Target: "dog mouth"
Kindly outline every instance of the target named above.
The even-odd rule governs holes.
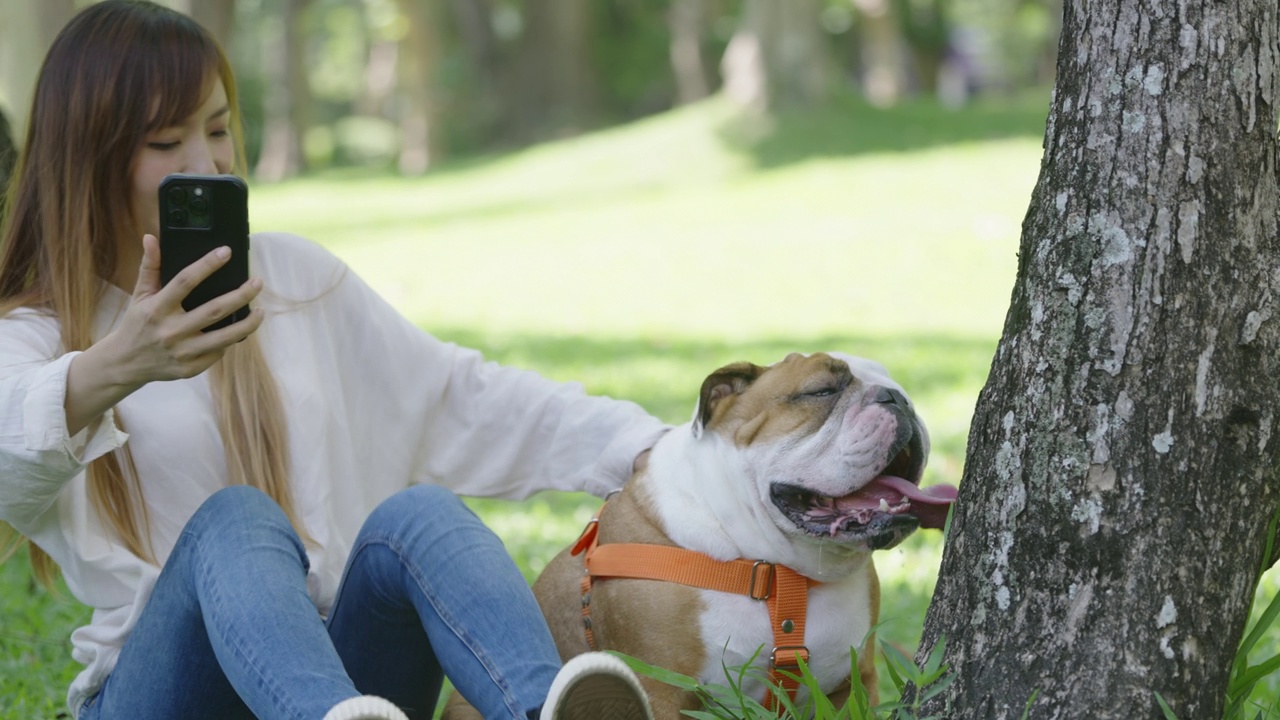
[[[904,448],[876,477],[855,491],[842,496],[824,495],[794,484],[776,483],[770,489],[772,502],[795,526],[807,534],[852,543],[864,542],[873,550],[886,549],[897,544],[918,527],[940,529],[944,527],[948,511],[957,494],[956,487],[944,484],[920,488],[917,483],[923,468],[922,459],[917,460],[909,448]]]

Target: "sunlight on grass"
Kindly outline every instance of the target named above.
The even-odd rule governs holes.
[[[877,151],[844,156],[815,156],[761,172],[742,150],[723,142],[721,109],[712,103],[583,140],[574,140],[419,180],[383,179],[360,181],[316,179],[254,190],[254,228],[287,228],[332,247],[400,308],[426,326],[480,327],[492,332],[534,332],[619,337],[646,335],[738,339],[775,335],[795,337],[834,332],[939,332],[992,337],[998,335],[1011,288],[1018,231],[1037,168],[1040,138],[1035,135],[933,147],[915,152]]]

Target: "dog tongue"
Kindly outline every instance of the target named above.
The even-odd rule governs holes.
[[[910,506],[909,513],[918,516],[921,527],[939,529],[944,527],[949,506],[956,500],[958,490],[954,486],[943,484],[922,488],[900,477],[885,475],[878,477],[855,493],[838,499],[837,506],[842,510],[880,510],[882,501],[891,508],[909,500]]]

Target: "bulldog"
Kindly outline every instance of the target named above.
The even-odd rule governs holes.
[[[536,580],[533,589],[564,660],[593,649],[613,650],[708,683],[725,684],[725,670],[750,665],[760,669],[742,676],[744,695],[769,700],[769,671],[775,662],[794,673],[796,656],[804,657],[819,686],[839,707],[851,689],[850,648],[871,643],[881,597],[871,552],[895,546],[919,527],[942,528],[956,489],[947,485],[919,488],[929,449],[928,433],[903,390],[879,363],[836,353],[810,355],[793,354],[768,368],[741,362],[718,369],[704,380],[692,421],[667,433],[653,448],[647,463],[603,508],[579,542],[558,554]],[[643,553],[656,546],[674,566],[657,573],[593,567],[592,551],[638,549]],[[656,720],[681,718],[680,710],[700,708],[697,695],[644,677]],[[694,565],[736,570],[747,585],[737,590],[686,581],[685,559]],[[859,652],[858,673],[874,698],[876,679],[873,652]],[[456,695],[445,718],[469,718]],[[802,594],[798,613],[794,594],[787,600],[783,577]],[[791,691],[800,708],[808,699],[804,687]]]

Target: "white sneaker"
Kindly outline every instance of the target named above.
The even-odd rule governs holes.
[[[652,720],[648,699],[637,677],[623,661],[612,655],[600,652],[592,652],[573,657],[557,674],[541,713],[540,720]]]
[[[370,695],[348,698],[333,707],[324,715],[324,720],[408,720],[407,716],[395,705],[389,701],[379,697]]]

